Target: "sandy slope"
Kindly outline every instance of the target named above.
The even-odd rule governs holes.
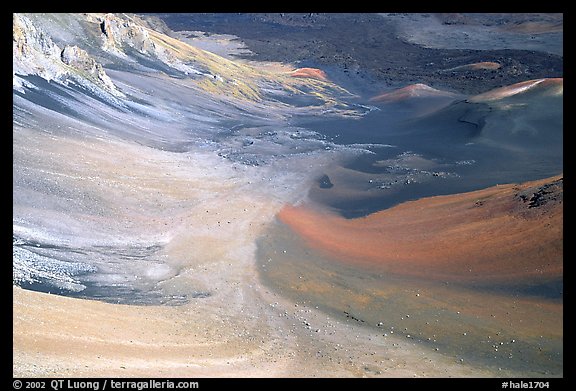
[[[241,236],[230,226],[206,235],[211,244],[200,248],[186,235],[178,236],[166,252],[175,257],[194,252],[204,260],[188,270],[172,283],[187,284],[204,280],[214,294],[182,306],[127,306],[39,293],[13,287],[13,342],[14,376],[83,376],[267,377],[456,376],[494,376],[490,369],[464,364],[402,337],[386,337],[354,322],[344,322],[326,314],[306,302],[295,302],[276,294],[260,284],[254,260],[252,241],[261,231],[262,216],[271,217],[279,205],[258,202],[258,207],[248,219]],[[405,231],[407,224],[398,224],[398,216],[411,217],[420,216],[419,221],[433,222],[432,216],[446,217],[447,208],[455,211],[447,221],[465,217],[479,210],[497,210],[508,202],[511,194],[527,187],[508,185],[467,194],[432,198],[406,204],[364,219],[362,225],[327,216],[314,220],[316,225],[330,224],[331,228],[323,231],[329,242],[336,237],[346,245],[338,251],[361,253],[362,241],[356,246],[340,234],[344,232],[357,241],[359,232],[366,233],[365,228],[396,226],[399,233]],[[282,219],[294,225],[296,216],[301,228],[311,228],[314,214],[301,208],[286,207],[280,214]],[[247,199],[240,197],[220,205],[220,217],[232,218]],[[486,224],[502,221],[503,230],[511,230],[511,222],[527,212],[523,209],[514,218],[504,213],[504,221],[494,215]],[[547,205],[553,211],[540,217],[558,222],[561,204],[551,200]],[[435,238],[425,239],[425,232],[432,226],[424,225],[413,237],[426,248]],[[545,276],[561,274],[561,265],[553,263],[548,267],[540,265]],[[444,272],[456,272],[450,263],[444,264],[432,255],[432,261]],[[482,230],[483,224],[461,225],[462,232],[455,235],[470,234],[469,228]],[[448,229],[434,223],[439,230],[438,243],[443,241]],[[528,234],[523,246],[533,242],[533,235]],[[494,265],[489,263],[482,271],[490,273]],[[551,239],[558,235],[558,230],[549,230]],[[300,229],[300,233],[311,236],[314,232]],[[379,240],[388,245],[393,244],[380,236]],[[424,263],[417,263],[418,268],[427,270]],[[524,277],[531,274],[520,271],[517,276]],[[499,374],[514,376],[513,371]],[[318,237],[319,245],[328,245]],[[542,180],[529,186],[542,185]],[[484,201],[482,207],[473,203]],[[394,229],[387,232],[394,237]],[[366,261],[372,260],[367,252]],[[439,250],[436,255],[446,254]]]
[[[15,149],[16,156],[33,156],[35,141],[46,151],[59,154],[61,164],[68,168],[69,177],[55,176],[58,167],[42,171],[45,176],[58,178],[63,187],[98,193],[103,214],[87,221],[93,240],[164,234],[169,239],[159,255],[177,274],[159,284],[164,294],[190,294],[198,290],[210,292],[208,297],[194,298],[187,304],[178,307],[120,305],[13,289],[13,376],[191,376],[274,377],[451,376],[491,376],[488,370],[465,365],[402,338],[383,339],[372,331],[328,316],[308,303],[294,302],[260,284],[256,263],[256,241],[292,192],[300,193],[299,186],[285,177],[282,197],[274,198],[271,187],[264,193],[255,190],[267,187],[268,178],[251,177],[249,167],[226,168],[204,155],[174,156],[168,153],[112,141],[65,140],[36,134],[26,149]],[[49,221],[60,221],[55,211],[46,211]],[[67,227],[62,223],[57,229],[74,229],[76,222]],[[83,222],[90,216],[80,212],[78,219]],[[76,154],[78,144],[83,146],[83,155]],[[146,209],[132,207],[154,203]],[[22,129],[19,138],[28,134]]]
[[[561,277],[563,268],[562,190],[557,189],[560,199],[530,209],[529,203],[517,195],[526,193],[530,197],[551,180],[542,180],[520,185],[509,184],[463,194],[434,197],[406,203],[362,218],[349,220],[324,212],[319,212],[303,207],[284,207],[279,216],[280,220],[288,225],[306,240],[311,247],[319,249],[347,263],[373,266],[391,273],[442,279],[471,280],[544,279]]]
[[[503,99],[524,93],[532,92],[536,92],[546,96],[561,96],[563,93],[563,78],[546,78],[544,79],[530,80],[499,88],[494,89],[474,96],[469,99],[470,102],[488,102]]]
[[[423,348],[441,352],[455,361],[462,360],[480,371],[491,371],[491,376],[557,377],[563,375],[563,279],[562,178],[555,177],[529,183],[501,185],[473,192],[419,199],[360,218],[347,219],[311,204],[284,207],[278,216],[278,220],[262,241],[260,256],[262,273],[269,287],[293,299],[317,304],[327,312],[374,329],[386,338],[401,336],[416,341]]]
[[[240,294],[213,302],[176,307],[145,307],[118,305],[26,291],[14,287],[13,373],[15,377],[304,377],[362,377],[385,376],[401,377],[438,376],[445,377],[490,376],[490,372],[460,364],[398,338],[383,342],[374,340],[374,334],[357,326],[340,323],[309,307],[295,305],[263,291],[262,287],[254,287],[255,294],[244,298],[242,311],[231,315],[220,301],[237,301]],[[309,323],[320,326],[319,332],[309,330],[302,324],[304,315]],[[269,304],[257,297],[262,294],[277,301]]]
[[[82,211],[69,214],[63,221],[58,211],[37,209],[37,213],[53,223],[57,231],[76,229],[89,235],[86,240],[109,241],[162,234],[168,240],[159,256],[175,274],[157,285],[164,294],[189,295],[191,302],[178,307],[120,305],[13,289],[13,376],[235,376],[447,376],[470,376],[486,372],[453,363],[450,359],[402,341],[374,341],[372,332],[330,318],[312,307],[290,301],[260,285],[255,259],[255,242],[292,192],[299,193],[303,190],[287,176],[277,199],[267,177],[250,176],[253,170],[244,166],[233,168],[203,154],[182,156],[110,140],[73,140],[35,133],[33,138],[22,128],[16,136],[27,137],[28,143],[15,148],[17,158],[36,156],[34,151],[41,146],[45,156],[57,155],[68,175],[59,175],[59,165],[45,166],[42,160],[28,162],[29,170],[39,169],[46,178],[57,178],[61,187],[94,194],[101,211],[101,215],[90,215]],[[210,291],[209,297],[192,298],[195,291]],[[303,319],[317,327],[318,332],[307,327]],[[366,352],[376,353],[367,365]],[[83,153],[76,153],[81,144]]]
[[[371,98],[371,101],[376,102],[384,102],[382,103],[406,100],[412,98],[425,97],[435,97],[453,99],[458,95],[447,91],[438,90],[424,84],[418,83],[419,84],[414,84],[389,92],[381,94]]]

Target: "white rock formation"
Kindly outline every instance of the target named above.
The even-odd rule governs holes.
[[[93,91],[101,90],[118,97],[123,95],[116,87],[101,65],[84,50],[76,46],[67,46],[62,49],[56,44],[47,33],[35,26],[30,19],[23,15],[13,14],[13,87],[23,92],[22,86],[28,84],[19,76],[36,75],[48,81],[55,80],[65,83],[69,81],[73,81]]]

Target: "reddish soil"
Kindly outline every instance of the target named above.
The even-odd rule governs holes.
[[[389,92],[371,98],[371,101],[376,102],[384,102],[382,103],[400,101],[416,97],[453,97],[456,95],[450,92],[438,90],[424,84],[418,83],[419,84],[414,84]]]
[[[285,206],[279,214],[279,219],[305,240],[309,246],[345,263],[379,269],[388,273],[443,280],[506,282],[512,279],[516,282],[527,282],[561,278],[563,273],[563,184],[562,175],[544,180],[529,182],[520,185],[506,184],[468,193],[433,197],[410,202],[357,219],[347,219],[326,211],[320,211],[309,206]]]
[[[328,80],[327,76],[325,72],[319,69],[313,68],[300,68],[291,73],[291,77],[311,78],[319,80],[326,81]]]
[[[497,100],[512,96],[520,93],[533,92],[540,93],[546,95],[559,95],[563,94],[563,78],[546,78],[542,79],[530,80],[498,88],[476,95],[469,99],[472,102],[490,101]]]

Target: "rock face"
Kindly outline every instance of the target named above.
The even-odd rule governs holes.
[[[90,57],[86,51],[76,46],[66,46],[62,51],[60,56],[63,63],[72,67],[81,72],[85,72],[90,77],[96,79],[101,84],[111,91],[116,91],[116,88],[112,81],[105,72],[101,64],[97,63],[94,59]]]
[[[156,58],[169,67],[182,72],[188,75],[203,75],[211,72],[206,72],[206,69],[200,70],[193,65],[194,60],[187,52],[190,48],[182,49],[181,43],[165,35],[152,30],[145,26],[143,21],[125,15],[121,16],[109,13],[102,16],[96,16],[90,15],[90,17],[99,24],[103,41],[102,49],[121,58],[128,58],[131,54],[129,49],[134,50],[145,56],[151,56]]]
[[[60,60],[60,49],[47,34],[42,31],[37,29],[27,17],[17,14],[13,14],[13,67],[14,73],[26,74],[36,74],[48,80],[59,76],[64,72],[57,67]]]
[[[113,51],[120,51],[120,47],[124,44],[128,45],[143,53],[153,52],[155,48],[154,42],[150,40],[148,31],[143,27],[130,22],[130,21],[120,18],[112,14],[105,14],[100,21],[100,27],[104,40],[104,48]]]
[[[30,19],[23,15],[13,14],[13,73],[20,75],[36,75],[48,80],[57,80],[65,82],[72,80],[92,90],[97,89],[102,90],[116,96],[124,95],[118,90],[101,65],[84,50],[76,46],[66,46],[62,50],[47,33],[35,26]],[[23,80],[14,76],[13,81],[15,88]]]
[[[15,56],[30,56],[34,51],[38,51],[48,56],[54,56],[58,54],[58,48],[50,38],[50,37],[42,32],[37,30],[28,18],[15,14],[13,16],[13,47]]]

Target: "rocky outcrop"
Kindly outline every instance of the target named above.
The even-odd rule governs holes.
[[[111,91],[117,91],[115,86],[112,81],[105,72],[102,66],[91,57],[90,57],[86,51],[76,46],[66,46],[62,51],[60,55],[62,63],[74,68],[78,71],[95,80],[106,88]]]
[[[15,56],[29,56],[35,51],[40,52],[47,56],[55,56],[58,52],[58,48],[54,43],[49,36],[38,30],[35,27],[28,18],[15,14],[13,16],[13,47]]]
[[[186,74],[204,74],[205,72],[197,69],[189,63],[193,60],[186,57],[177,46],[182,44],[178,42],[171,42],[171,38],[163,34],[150,29],[145,26],[142,21],[134,20],[128,16],[119,16],[109,13],[97,18],[101,31],[103,42],[102,49],[108,52],[124,58],[129,57],[129,53],[125,52],[127,48],[131,48],[142,54],[155,57],[167,66],[185,73]]]
[[[540,186],[532,187],[523,190],[516,194],[519,199],[530,208],[534,208],[541,207],[549,203],[563,203],[563,177],[552,182],[544,184]]]
[[[64,82],[72,80],[93,90],[100,89],[117,96],[123,96],[106,73],[102,66],[84,50],[76,46],[66,46],[62,49],[55,43],[47,33],[35,26],[30,19],[23,15],[13,14],[13,86],[19,89],[23,83],[19,75],[36,75],[48,80],[58,80]]]
[[[103,49],[118,53],[122,53],[121,46],[128,45],[143,53],[154,52],[155,47],[154,43],[150,38],[147,29],[133,23],[128,20],[120,18],[112,14],[105,14],[100,21],[100,27],[104,41]]]
[[[59,77],[64,71],[58,67],[60,60],[60,49],[45,32],[36,28],[28,18],[14,13],[13,18],[13,72],[25,75],[30,74],[36,74],[48,80]]]
[[[135,15],[129,14],[93,13],[77,14],[48,14],[44,15],[18,14],[14,16],[14,89],[24,92],[35,84],[22,75],[38,75],[47,80],[55,79],[62,82],[71,81],[101,95],[105,92],[119,97],[123,96],[110,79],[101,64],[115,64],[116,69],[137,69],[144,72],[161,72],[168,75],[192,79],[192,83],[203,91],[221,98],[246,100],[260,102],[270,91],[279,90],[283,93],[309,94],[311,87],[315,92],[315,96],[330,105],[334,104],[333,95],[347,92],[329,81],[322,70],[311,68],[303,68],[287,72],[285,66],[279,71],[272,71],[244,62],[228,59],[180,40]]]

